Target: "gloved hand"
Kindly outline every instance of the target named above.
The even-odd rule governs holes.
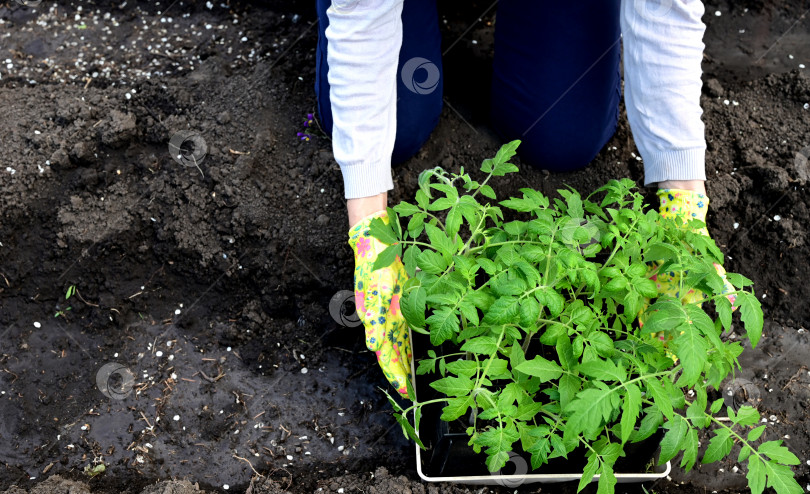
[[[685,227],[689,221],[695,219],[705,223],[709,200],[706,195],[689,190],[673,189],[659,189],[657,193],[659,200],[659,213],[661,217],[666,219],[671,218],[677,221]],[[683,294],[679,293],[680,274],[676,272],[658,272],[658,264],[650,268],[650,279],[655,282],[659,294],[671,296],[678,299],[683,303],[689,303],[700,302],[706,298],[705,294],[691,289]],[[725,271],[722,265],[713,263],[716,270],[724,281],[724,287],[722,293],[728,293],[735,292],[735,288],[726,280]],[[705,226],[694,232],[702,235],[710,236]],[[737,297],[733,293],[727,296],[733,307]],[[658,333],[659,339],[664,340],[664,333]]]
[[[354,278],[355,300],[358,315],[365,328],[367,348],[376,353],[379,364],[386,378],[402,396],[408,398],[406,379],[411,380],[411,360],[412,356],[408,328],[399,306],[402,289],[407,277],[403,264],[398,256],[390,266],[373,271],[372,268],[378,255],[388,246],[372,236],[369,230],[371,222],[374,218],[380,218],[388,224],[388,215],[384,210],[364,218],[349,231],[349,244],[355,253],[355,265]]]

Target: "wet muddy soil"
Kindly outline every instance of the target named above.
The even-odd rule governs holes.
[[[7,2],[0,6],[0,412],[0,489],[8,493],[365,492],[486,492],[489,488],[422,484],[416,475],[412,446],[403,439],[379,388],[386,384],[358,329],[339,325],[328,314],[333,294],[351,288],[352,268],[340,172],[332,157],[330,141],[315,129],[309,142],[296,137],[315,105],[313,89],[317,28],[311,2],[108,2]],[[709,229],[727,256],[726,267],[753,279],[768,320],[761,346],[742,355],[744,370],[725,386],[737,396],[740,390],[772,423],[768,439],[782,438],[803,463],[794,469],[802,486],[810,482],[809,352],[810,203],[806,190],[810,169],[810,35],[807,4],[755,1],[708,4],[703,106],[708,138]],[[392,204],[413,194],[419,171],[437,165],[475,167],[501,144],[486,124],[485,82],[492,49],[493,12],[486,3],[440,4],[446,54],[446,106],[437,129],[417,156],[396,169]],[[519,175],[492,185],[501,197],[529,185],[550,194],[564,184],[591,191],[611,178],[630,177],[641,183],[643,168],[625,118],[613,139],[585,171],[559,175],[523,167]],[[706,465],[688,474],[678,471],[646,488],[661,492],[742,491],[745,469],[731,463]],[[204,142],[206,153],[176,160],[168,146],[180,131]],[[567,486],[541,486],[544,492],[575,491]],[[627,485],[618,491],[642,492],[641,487]],[[539,492],[537,484],[520,490]]]

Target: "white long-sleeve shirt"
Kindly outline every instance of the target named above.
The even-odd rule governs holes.
[[[644,161],[646,185],[666,180],[705,180],[705,140],[700,103],[704,24],[701,20],[705,8],[700,0],[621,0],[621,24],[624,52],[624,84],[627,113],[636,144]],[[331,106],[333,118],[333,153],[343,172],[346,199],[372,196],[392,189],[391,158],[396,132],[396,81],[399,50],[402,42],[402,0],[362,0],[354,2],[350,8],[341,7],[345,0],[327,9],[330,24],[326,30]]]

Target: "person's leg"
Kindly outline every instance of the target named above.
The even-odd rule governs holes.
[[[428,138],[438,122],[442,107],[442,93],[443,83],[441,57],[441,39],[435,0],[408,0],[404,2],[402,17],[403,25],[403,41],[399,57],[397,96],[397,121],[396,138],[392,158],[392,163],[399,163],[415,155]],[[326,133],[331,136],[333,122],[329,92],[326,30],[329,21],[326,12],[332,0],[317,0],[317,11],[319,19],[319,34],[316,58],[316,79],[317,115]]]
[[[518,151],[524,161],[538,167],[555,171],[569,171],[585,167],[613,135],[617,124],[621,94],[620,59],[620,0],[580,0],[565,2],[529,2],[518,0],[500,0],[496,20],[491,109],[494,129],[507,140],[518,139],[522,141]]]

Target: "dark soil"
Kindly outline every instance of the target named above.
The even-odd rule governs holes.
[[[327,313],[330,297],[351,286],[353,263],[347,239],[341,176],[325,136],[299,141],[305,115],[314,110],[315,18],[311,2],[150,2],[43,2],[35,9],[10,0],[0,6],[0,136],[0,488],[9,493],[92,492],[168,493],[227,492],[484,492],[478,487],[421,484],[415,472],[413,446],[403,439],[380,390],[386,384],[358,329],[339,326]],[[806,2],[752,1],[707,5],[704,117],[709,145],[710,231],[728,256],[727,269],[752,277],[768,320],[761,346],[742,355],[743,371],[728,386],[733,394],[742,390],[772,424],[767,439],[782,438],[803,463],[794,469],[802,486],[810,483],[810,378],[808,367],[810,221],[805,185],[810,176],[810,76],[799,64],[810,65],[810,24]],[[500,146],[486,123],[486,75],[491,58],[493,13],[486,3],[460,2],[440,5],[446,46],[456,43],[446,57],[446,107],[439,125],[419,155],[396,169],[392,204],[413,195],[419,171],[433,165],[474,167]],[[521,174],[493,185],[502,198],[528,185],[551,194],[564,183],[589,192],[611,178],[630,177],[641,183],[643,168],[624,119],[613,139],[585,171],[556,175],[522,166]],[[708,464],[686,475],[678,470],[646,489],[661,492],[740,491],[745,484],[744,467]],[[173,160],[167,143],[178,131],[195,131],[207,144],[207,154],[195,164]],[[109,377],[113,390],[126,386],[127,375],[135,379],[121,396],[102,394]],[[103,461],[107,471],[91,478],[83,470]],[[125,370],[110,375],[105,364],[116,362]],[[575,490],[568,486],[542,486],[544,491]],[[618,489],[641,493],[640,486],[626,485]],[[64,296],[71,285],[79,290],[67,301]]]

